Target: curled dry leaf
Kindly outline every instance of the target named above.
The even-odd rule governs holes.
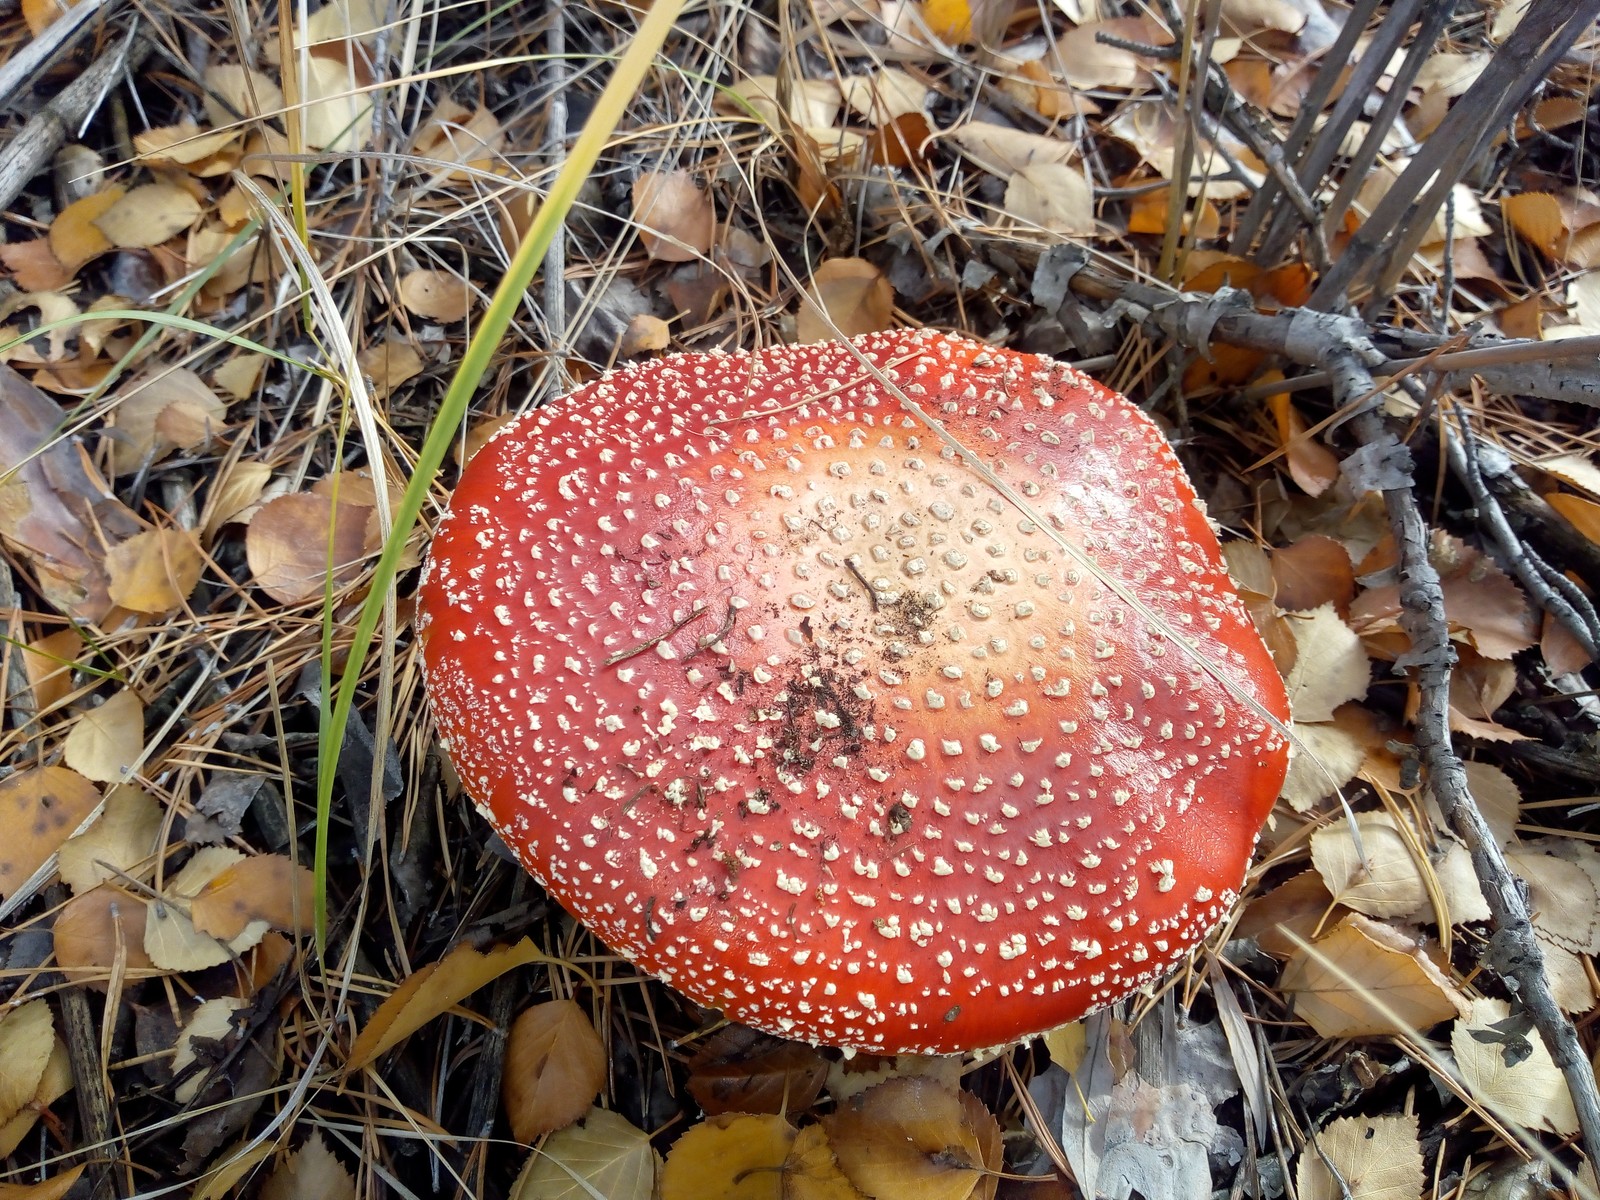
[[[1418,1140],[1418,1122],[1415,1114],[1339,1117],[1314,1136],[1316,1142],[1302,1150],[1296,1176],[1300,1200],[1413,1200],[1424,1191],[1424,1163]]]
[[[446,271],[430,269],[417,269],[407,273],[399,282],[398,291],[399,299],[407,310],[428,320],[449,323],[465,320],[472,310],[474,296],[471,285],[460,276]]]
[[[815,1048],[796,1042],[772,1037],[740,1025],[730,1025],[707,1038],[689,1064],[688,1090],[704,1112],[782,1113],[806,1111],[815,1100],[828,1076],[828,1064]]]
[[[512,1133],[519,1142],[531,1143],[540,1136],[570,1125],[587,1112],[605,1082],[607,1066],[605,1046],[582,1007],[564,998],[532,1006],[518,1015],[508,1033],[505,1069],[502,1076],[502,1100]]]
[[[1298,947],[1284,968],[1279,984],[1281,991],[1293,994],[1296,1014],[1324,1038],[1411,1035],[1468,1012],[1467,1001],[1433,961],[1424,947],[1388,926],[1353,912],[1314,944]]]
[[[144,705],[132,689],[124,689],[109,697],[104,703],[81,714],[69,732],[64,744],[63,757],[67,765],[86,779],[98,782],[121,782],[142,753],[144,746]]]
[[[929,88],[899,68],[885,67],[870,74],[847,76],[839,81],[840,92],[845,103],[855,114],[877,126],[906,115],[923,113],[931,93]]]
[[[150,129],[134,136],[134,147],[141,161],[153,167],[179,167],[196,176],[203,177],[225,174],[237,166],[241,151],[236,144],[243,138],[243,130],[239,128],[218,130],[203,129],[191,119],[174,125]]]
[[[108,884],[77,895],[60,908],[52,928],[55,962],[70,981],[106,990],[120,960],[123,971],[142,972],[155,968],[143,945],[147,921],[145,901]]]
[[[420,128],[413,142],[414,153],[433,162],[468,168],[444,171],[445,179],[460,182],[471,180],[474,172],[490,171],[501,158],[506,146],[506,135],[499,121],[492,112],[482,106],[472,111],[448,98],[440,103],[432,118]]]
[[[860,258],[836,258],[823,263],[814,273],[809,293],[802,301],[797,318],[797,339],[804,344],[891,328],[895,295],[888,279],[874,264]]]
[[[1430,898],[1410,843],[1389,812],[1366,812],[1355,815],[1353,822],[1341,818],[1313,832],[1311,839],[1311,858],[1314,866],[1334,900],[1353,910],[1375,917],[1408,918],[1426,914]]]
[[[651,1145],[649,1136],[618,1114],[593,1107],[580,1122],[554,1133],[531,1155],[511,1191],[510,1200],[591,1200],[598,1195],[610,1200],[653,1200],[662,1161]]]
[[[30,293],[54,292],[69,286],[73,276],[72,271],[58,259],[52,249],[48,237],[6,243],[0,246],[0,262],[11,274],[14,285]],[[21,347],[12,351],[11,361],[30,361],[27,357],[32,347]]]
[[[0,1184],[0,1200],[64,1200],[85,1170],[87,1164],[81,1164],[69,1170],[33,1184]],[[52,3],[52,0],[38,0],[39,3]]]
[[[256,583],[273,598],[288,605],[322,597],[331,570],[335,590],[356,577],[366,551],[366,528],[371,509],[366,505],[334,501],[323,495],[309,492],[276,497],[256,512],[247,526],[246,555]]]
[[[354,1179],[328,1147],[318,1132],[313,1131],[310,1137],[274,1171],[261,1188],[258,1200],[297,1200],[314,1197],[318,1200],[356,1200],[358,1193]]]
[[[401,982],[362,1029],[351,1048],[347,1069],[353,1071],[365,1066],[473,992],[512,969],[532,963],[552,961],[525,938],[516,944],[497,946],[483,953],[468,945],[458,946],[437,962],[424,965]]]
[[[1459,1073],[1470,1094],[1499,1119],[1561,1135],[1573,1134],[1578,1128],[1577,1117],[1563,1075],[1555,1065],[1541,1037],[1522,1022],[1509,1024],[1510,1008],[1505,1001],[1487,998],[1474,1000],[1452,1027],[1450,1042]]]
[[[1365,696],[1370,683],[1370,663],[1355,632],[1341,620],[1331,603],[1290,621],[1297,648],[1296,661],[1286,680],[1292,711],[1297,722],[1319,722],[1332,720],[1337,707]]]
[[[857,1188],[873,1197],[938,1200],[987,1200],[994,1195],[997,1182],[994,1172],[1003,1168],[1000,1131],[992,1116],[970,1092],[955,1091],[933,1079],[921,1076],[906,1076],[888,1080],[843,1103],[821,1121],[842,1171]]]
[[[309,868],[294,863],[284,854],[256,854],[225,867],[196,892],[190,905],[190,917],[197,931],[227,942],[240,936],[254,923],[263,923],[272,928],[299,933],[310,927],[315,895],[315,877]]]
[[[237,520],[245,520],[260,499],[271,477],[271,468],[264,463],[239,461],[233,464],[226,474],[216,481],[208,496],[204,518],[203,535],[208,543],[213,542],[221,526]]]
[[[650,258],[668,262],[687,262],[704,256],[710,250],[715,230],[715,211],[710,196],[698,186],[688,172],[682,170],[642,172],[635,180],[632,189],[632,216],[639,229],[640,240]]]
[[[6,832],[0,843],[0,896],[12,896],[55,853],[100,804],[101,794],[86,777],[64,767],[50,766],[24,770],[0,781],[0,829]]]
[[[87,830],[70,838],[58,851],[58,871],[62,880],[76,893],[84,893],[106,882],[126,876],[151,857],[158,844],[162,825],[162,807],[141,788],[130,784],[117,784],[107,793],[102,814]]]
[[[203,558],[192,534],[183,529],[170,528],[145,531],[119,544],[107,553],[105,562],[110,598],[120,607],[145,614],[159,614],[181,607],[198,584],[203,568]]]
[[[134,188],[121,196],[103,213],[92,222],[113,246],[125,249],[146,249],[157,245],[188,229],[201,216],[201,204],[191,192],[175,183],[153,183]]]
[[[660,1200],[778,1200],[781,1194],[783,1165],[796,1136],[796,1130],[782,1116],[725,1114],[707,1118],[678,1137],[667,1156],[660,1180]]]
[[[43,999],[34,999],[0,1015],[0,1123],[9,1122],[32,1100],[44,1075],[55,1040],[53,1020],[48,1002]]]
[[[1338,909],[1316,871],[1308,870],[1294,876],[1270,891],[1249,900],[1233,931],[1236,938],[1254,938],[1261,950],[1277,958],[1286,960],[1294,956],[1301,944],[1312,941]]]

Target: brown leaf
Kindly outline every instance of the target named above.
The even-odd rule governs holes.
[[[1312,945],[1295,949],[1280,978],[1280,989],[1293,995],[1296,1013],[1323,1038],[1410,1035],[1467,1012],[1467,1002],[1420,945],[1390,927],[1358,914],[1351,914]]]
[[[1318,930],[1339,910],[1316,871],[1303,871],[1270,891],[1249,900],[1234,929],[1234,937],[1253,938],[1263,951],[1280,959],[1287,959],[1295,953],[1300,942],[1312,940]]]
[[[99,782],[121,782],[144,749],[144,706],[137,694],[130,689],[124,689],[112,695],[101,704],[81,714],[67,735],[63,750],[63,758],[67,765],[87,779]]]
[[[335,590],[357,576],[365,553],[366,525],[371,509],[364,505],[342,502],[337,505],[326,496],[308,492],[276,497],[255,513],[246,530],[246,555],[256,583],[273,598],[288,605],[322,597],[331,566]]]
[[[502,1076],[502,1098],[508,1121],[516,1141],[530,1143],[540,1136],[571,1125],[587,1112],[605,1082],[607,1065],[605,1047],[584,1010],[573,1001],[564,999],[538,1004],[523,1011],[512,1024],[508,1035],[505,1069]]]
[[[0,262],[11,272],[15,284],[26,292],[43,293],[56,291],[65,287],[71,282],[72,272],[55,254],[47,237],[0,244]]]
[[[1300,1200],[1412,1200],[1424,1191],[1424,1160],[1418,1141],[1418,1121],[1414,1113],[1388,1116],[1336,1118],[1315,1135],[1315,1145],[1308,1145],[1301,1154],[1296,1177]]]
[[[83,648],[83,639],[76,629],[67,628],[34,640],[24,647],[22,661],[36,711],[43,713],[61,704],[72,693],[74,672]]]
[[[1275,600],[1281,608],[1291,611],[1304,611],[1331,604],[1339,613],[1347,612],[1355,593],[1355,576],[1348,552],[1338,541],[1325,535],[1313,534],[1300,539],[1292,545],[1275,550],[1271,557],[1272,574],[1276,585]]]
[[[386,339],[359,352],[357,358],[361,370],[371,382],[374,397],[380,399],[390,396],[400,386],[421,373],[425,365],[422,358],[409,342],[399,335],[392,332]]]
[[[785,1113],[806,1111],[815,1100],[827,1078],[827,1063],[814,1048],[766,1035],[740,1025],[730,1025],[709,1037],[689,1063],[688,1091],[705,1112]]]
[[[253,922],[263,922],[276,929],[299,933],[309,928],[314,906],[315,877],[308,867],[293,863],[286,854],[256,854],[226,868],[209,880],[190,902],[190,916],[197,931],[227,941],[240,936]]]
[[[0,843],[0,896],[10,896],[38,870],[94,811],[101,801],[100,793],[88,779],[62,766],[28,768],[0,781],[0,829],[6,832]]]
[[[201,215],[200,203],[191,192],[175,183],[152,183],[135,188],[121,196],[103,213],[92,222],[113,246],[126,249],[141,249],[155,246],[188,229]]]
[[[650,258],[668,262],[687,262],[704,256],[710,248],[715,232],[715,210],[710,196],[699,187],[687,171],[645,171],[634,181],[632,189],[632,215],[639,228],[640,240]]]
[[[433,116],[418,131],[413,143],[414,153],[433,162],[469,167],[478,172],[491,170],[501,158],[506,146],[506,135],[499,121],[492,112],[481,106],[473,111],[447,98],[440,103]],[[457,169],[444,172],[445,179],[458,182],[468,181],[474,177],[471,171]]]
[[[145,900],[126,894],[111,885],[103,885],[71,898],[58,912],[52,930],[56,963],[70,981],[106,990],[120,954],[125,971],[147,971],[154,967],[143,946],[147,918]]]
[[[830,259],[816,269],[808,296],[803,298],[797,319],[797,338],[803,344],[891,328],[895,293],[887,278],[873,263],[857,258]]]
[[[1308,434],[1305,421],[1293,406],[1287,393],[1277,393],[1269,397],[1269,404],[1276,421],[1279,441],[1290,475],[1298,486],[1310,496],[1319,496],[1339,478],[1339,460],[1329,449]]]
[[[1023,230],[1041,230],[1062,236],[1087,237],[1096,234],[1093,191],[1088,179],[1081,168],[1054,162],[1039,162],[1022,167],[1011,177],[1004,198],[1005,210]]]
[[[207,444],[221,428],[227,409],[211,387],[192,371],[185,368],[158,368],[130,382],[117,398],[113,424],[112,456],[113,470],[119,475],[128,474],[178,448],[195,449]]]
[[[401,982],[357,1035],[346,1066],[351,1072],[365,1066],[467,996],[512,969],[531,963],[552,961],[525,938],[516,944],[497,946],[483,953],[468,945],[459,945],[437,962],[424,965]]]
[[[0,1158],[9,1158],[23,1142],[46,1109],[58,1099],[72,1090],[75,1085],[70,1055],[62,1038],[58,1035],[53,1038],[52,1050],[39,1084],[32,1098],[17,1115],[0,1126]]]
[[[417,269],[407,273],[399,282],[398,292],[400,301],[407,310],[428,320],[449,323],[465,320],[473,306],[474,296],[470,284],[460,276],[446,271],[426,269]]]

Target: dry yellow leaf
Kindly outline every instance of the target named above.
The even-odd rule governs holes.
[[[859,1190],[873,1197],[905,1200],[987,1200],[994,1195],[995,1180],[991,1172],[1002,1168],[1001,1133],[993,1117],[976,1097],[924,1076],[895,1077],[841,1103],[821,1121],[843,1172]]]
[[[1600,954],[1600,853],[1585,842],[1545,837],[1506,850],[1507,865],[1526,882],[1533,925],[1550,942],[1576,954]]]
[[[811,79],[791,82],[787,92],[787,106],[781,105],[778,98],[781,90],[775,77],[770,75],[756,75],[737,80],[728,90],[729,95],[740,99],[776,130],[783,131],[791,124],[803,128],[831,128],[838,119],[841,108],[840,89],[833,82]]]
[[[64,1200],[86,1168],[86,1164],[81,1164],[65,1172],[33,1184],[0,1184],[0,1200]]]
[[[232,1015],[246,1007],[246,1002],[235,997],[221,997],[204,1001],[198,1005],[177,1037],[170,1066],[174,1077],[181,1079],[174,1090],[174,1098],[181,1104],[191,1103],[208,1080],[208,1071],[202,1067],[185,1078],[181,1077],[199,1062],[196,1040],[215,1041],[229,1040],[236,1033]]]
[[[1315,943],[1295,949],[1280,978],[1280,989],[1293,995],[1297,1015],[1309,1023],[1320,1036],[1328,1038],[1414,1034],[1467,1012],[1466,1001],[1419,945],[1390,927],[1358,914],[1351,914]]]
[[[808,294],[802,299],[797,318],[797,341],[808,343],[861,334],[891,328],[893,317],[894,293],[888,278],[871,262],[858,258],[835,258],[824,262],[814,273]]]
[[[512,969],[535,962],[551,961],[526,937],[516,944],[496,946],[483,953],[468,945],[458,946],[436,963],[427,964],[401,982],[357,1035],[346,1068],[353,1071],[365,1066],[467,996]]]
[[[660,1200],[781,1200],[783,1193],[782,1170],[797,1132],[783,1117],[768,1115],[719,1114],[687,1130],[671,1147],[661,1174]]]
[[[1566,1082],[1537,1031],[1527,1028],[1527,1021],[1509,1022],[1510,1008],[1505,1001],[1486,998],[1474,1000],[1451,1029],[1451,1046],[1461,1078],[1474,1098],[1500,1120],[1561,1135],[1573,1134],[1579,1126]]]
[[[1553,492],[1545,497],[1550,506],[1568,520],[1591,542],[1600,543],[1600,505],[1590,500],[1567,493]]]
[[[204,528],[204,538],[208,543],[214,540],[219,529],[231,521],[244,519],[247,513],[260,499],[271,477],[271,468],[260,462],[237,462],[213,488],[208,498]]]
[[[1286,680],[1292,711],[1297,722],[1330,722],[1339,706],[1364,697],[1370,684],[1371,667],[1358,635],[1340,618],[1332,603],[1289,619],[1297,647],[1296,661]]]
[[[1088,237],[1096,232],[1092,186],[1082,169],[1057,162],[1037,162],[1021,167],[1011,178],[1004,197],[1005,211],[1022,230],[1041,230],[1061,236]]]
[[[73,275],[90,261],[114,248],[110,240],[95,222],[109,211],[126,193],[122,186],[112,185],[104,190],[71,202],[52,222],[49,232],[49,245],[57,260]]]
[[[58,851],[58,871],[62,880],[76,893],[82,894],[104,883],[130,874],[138,865],[150,859],[157,846],[162,826],[162,808],[149,794],[133,784],[117,784],[108,792],[102,814],[89,829],[69,839]]]
[[[464,320],[470,312],[473,304],[473,292],[469,283],[459,276],[446,271],[430,269],[416,269],[409,272],[400,280],[398,288],[399,299],[407,310],[426,319],[446,323]]]
[[[92,222],[114,246],[129,249],[143,249],[155,246],[188,229],[201,215],[200,203],[191,192],[176,184],[161,182],[136,187],[118,198],[114,204]]]
[[[783,1200],[868,1200],[867,1196],[853,1185],[840,1166],[821,1125],[809,1125],[798,1131],[783,1167]]]
[[[361,350],[357,357],[360,368],[370,381],[376,398],[385,398],[401,385],[421,373],[425,364],[410,342],[392,332],[384,341]]]
[[[53,1021],[48,1001],[36,998],[0,1015],[0,1123],[9,1122],[32,1100],[43,1078],[55,1039]]]
[[[543,1141],[541,1149],[531,1155],[510,1192],[510,1200],[580,1200],[601,1195],[607,1200],[654,1200],[661,1159],[651,1147],[649,1136],[615,1112],[594,1108],[577,1124],[559,1131]]]
[[[513,1022],[508,1035],[502,1093],[504,1109],[515,1139],[529,1144],[542,1135],[569,1126],[585,1114],[605,1083],[607,1064],[604,1044],[584,1010],[572,1000],[554,1000],[525,1009]]]
[[[119,396],[113,419],[112,464],[117,475],[129,473],[177,448],[196,449],[210,441],[222,428],[227,409],[212,389],[192,370],[180,368],[158,368],[132,381]]]
[[[212,125],[220,128],[252,116],[274,116],[284,109],[284,97],[278,85],[261,72],[238,64],[215,64],[206,69],[204,77],[208,91],[203,100],[207,116]]]
[[[1062,139],[1015,129],[1011,127],[979,121],[970,121],[944,133],[983,168],[1001,178],[1008,179],[1024,167],[1041,163],[1066,163],[1076,155],[1076,145]]]
[[[878,127],[908,114],[924,112],[931,90],[900,68],[884,67],[869,74],[847,76],[838,82],[844,103],[858,116]]]
[[[1298,1164],[1297,1181],[1300,1200],[1415,1200],[1424,1190],[1424,1163],[1418,1140],[1418,1122],[1414,1113],[1390,1116],[1337,1118],[1315,1136],[1315,1145],[1304,1148]]]
[[[181,606],[197,585],[202,574],[203,562],[198,545],[188,531],[170,528],[144,531],[112,548],[106,555],[105,566],[108,577],[108,593],[115,604],[132,611],[149,614],[165,613]]]
[[[650,258],[668,262],[692,261],[705,255],[710,248],[715,230],[715,211],[709,194],[700,188],[688,172],[682,170],[642,172],[632,185],[632,215],[639,229],[640,240]]]
[[[267,361],[265,355],[247,352],[235,355],[219,366],[212,372],[212,381],[225,392],[236,399],[247,399],[253,395],[259,383]]]
[[[83,640],[77,630],[69,627],[30,642],[24,648],[22,661],[36,711],[43,713],[62,703],[71,693],[77,660],[83,649]]]
[[[0,244],[0,261],[11,274],[16,286],[29,293],[51,293],[67,286],[71,281],[73,272],[56,257],[47,236],[20,241]],[[26,357],[32,348],[24,345],[12,351],[7,361],[24,362],[38,360]]]
[[[221,964],[258,943],[269,927],[265,921],[253,921],[227,943],[196,930],[189,914],[189,904],[213,879],[246,858],[241,852],[228,847],[208,846],[200,848],[167,883],[161,899],[147,904],[144,947],[152,962],[163,969],[185,971],[202,969]]]
[[[10,1157],[37,1123],[42,1112],[55,1101],[72,1090],[75,1082],[72,1070],[70,1054],[63,1039],[55,1035],[50,1056],[39,1084],[31,1101],[14,1117],[0,1126],[0,1159]]]
[[[300,109],[305,144],[312,148],[353,154],[365,148],[372,138],[372,100],[360,90],[364,82],[359,53],[352,50],[351,56],[328,57],[313,55],[302,61],[305,69],[301,82],[303,100]]]
[[[203,177],[226,173],[236,166],[241,152],[237,145],[243,136],[243,129],[206,130],[190,119],[174,125],[154,128],[135,135],[133,140],[135,149],[143,162],[156,167],[182,167],[192,174]]]
[[[122,689],[99,706],[83,713],[72,727],[64,743],[63,758],[67,765],[86,779],[98,782],[121,782],[144,749],[144,705],[132,689]]]
[[[667,322],[649,313],[643,313],[633,316],[623,333],[619,347],[619,356],[629,358],[642,354],[663,350],[670,344],[670,328]]]
[[[476,171],[490,171],[501,160],[506,146],[506,135],[497,117],[486,108],[480,107],[474,111],[447,99],[440,103],[432,118],[420,128],[413,142],[413,153],[435,163],[469,167]],[[443,173],[446,180],[468,181],[474,176],[466,170],[450,170]]]
[[[1565,246],[1568,234],[1559,202],[1551,194],[1535,192],[1503,196],[1500,201],[1502,212],[1508,226],[1523,239],[1551,258],[1559,258]]]
[[[1345,705],[1337,709],[1333,722],[1309,724],[1296,722],[1293,726],[1294,748],[1282,795],[1297,812],[1305,812],[1346,785],[1360,771],[1365,763],[1372,722],[1370,715],[1357,705]]]

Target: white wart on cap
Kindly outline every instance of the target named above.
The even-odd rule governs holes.
[[[616,372],[509,426],[470,462],[435,541],[418,598],[427,687],[442,739],[470,793],[541,885],[615,950],[699,1002],[767,1032],[872,1052],[952,1052],[1005,1043],[1076,1018],[1163,976],[1230,908],[1287,765],[1285,690],[1223,567],[1217,542],[1175,457],[1153,424],[1126,400],[1062,365],[927,331],[744,354],[675,356]],[[858,351],[1005,484],[1000,491],[862,366]],[[1130,606],[1103,578],[1116,579],[1139,600]],[[1087,570],[1061,544],[1076,545],[1098,570]]]

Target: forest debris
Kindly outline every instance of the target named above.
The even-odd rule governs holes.
[[[161,182],[136,187],[117,198],[113,204],[91,222],[115,248],[140,249],[155,246],[188,229],[201,215],[201,204],[189,190],[175,183]]]
[[[919,1196],[982,1200],[993,1196],[996,1180],[987,1173],[1002,1167],[1000,1131],[992,1116],[971,1092],[955,1091],[926,1076],[895,1077],[841,1103],[835,1111],[821,1120],[841,1169],[858,1190],[882,1200],[916,1200]]]
[[[176,449],[197,449],[215,437],[226,420],[226,407],[211,387],[189,368],[154,368],[129,383],[117,397],[112,440],[112,466],[118,476],[130,473],[150,462],[159,460]]]
[[[178,1035],[171,1064],[172,1075],[180,1080],[174,1090],[174,1099],[185,1105],[193,1102],[208,1079],[197,1043],[202,1041],[217,1042],[231,1040],[237,1032],[233,1016],[246,1007],[245,1002],[233,997],[221,997],[203,1001],[194,1010]],[[203,1067],[184,1078],[184,1073],[198,1064]]]
[[[114,547],[106,556],[109,594],[114,603],[131,611],[153,615],[167,612],[182,606],[199,582],[204,563],[193,535],[182,529],[169,528],[144,531]]]
[[[816,1099],[828,1076],[828,1063],[815,1048],[760,1033],[743,1026],[731,1025],[707,1037],[689,1063],[688,1090],[705,1112],[782,1113],[806,1110]]]
[[[367,524],[371,508],[345,500],[336,504],[331,498],[311,491],[276,497],[269,501],[251,516],[246,533],[246,555],[256,584],[272,598],[288,605],[320,598],[330,578],[336,590],[356,577],[367,550]]]
[[[809,292],[802,300],[797,319],[797,340],[803,343],[827,340],[890,328],[892,324],[894,293],[889,281],[874,263],[858,258],[835,258],[822,263],[813,275]]]
[[[1424,912],[1430,897],[1412,848],[1413,840],[1402,836],[1393,815],[1385,811],[1356,813],[1353,823],[1340,819],[1313,832],[1311,839],[1311,861],[1336,902],[1372,917],[1409,918]]]
[[[194,893],[189,913],[196,931],[229,943],[241,937],[253,924],[262,923],[274,929],[302,933],[310,929],[316,884],[311,870],[282,854],[254,854],[223,868]]]
[[[119,966],[123,974],[149,971],[155,967],[143,946],[147,922],[146,903],[108,883],[72,897],[57,914],[52,929],[55,962],[69,980],[106,991]]]
[[[1339,706],[1365,696],[1370,685],[1371,671],[1369,661],[1355,632],[1340,619],[1331,603],[1294,618],[1290,622],[1297,648],[1296,663],[1285,680],[1296,722],[1330,722]]]
[[[43,999],[34,999],[0,1014],[0,1124],[11,1121],[32,1099],[43,1078],[54,1042],[54,1026],[49,1004]]]
[[[1092,187],[1082,170],[1059,162],[1039,162],[1023,166],[1011,177],[1004,198],[1004,209],[1022,231],[1036,229],[1063,236],[1092,237],[1097,231]]]
[[[569,1126],[587,1113],[607,1078],[606,1048],[585,1010],[568,998],[529,1006],[514,1019],[508,1035],[501,1091],[504,1109],[514,1137],[522,1143],[531,1143],[541,1136]]]

